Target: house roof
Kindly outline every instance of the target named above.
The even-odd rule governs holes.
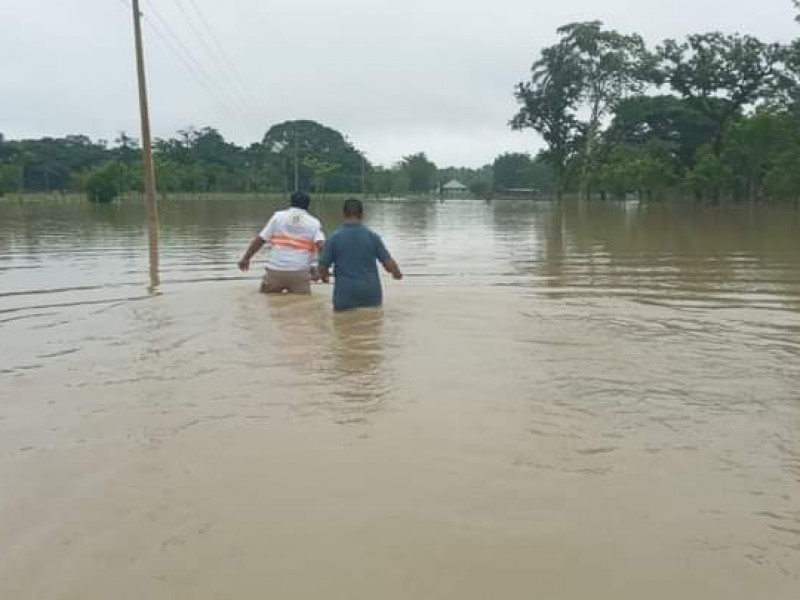
[[[466,190],[468,186],[466,186],[457,180],[453,179],[444,185],[442,189],[449,190]]]

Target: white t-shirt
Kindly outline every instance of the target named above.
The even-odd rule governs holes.
[[[308,271],[316,257],[316,243],[326,241],[320,221],[302,209],[293,207],[288,209],[276,212],[269,221],[259,235],[271,247],[266,267],[278,271]]]

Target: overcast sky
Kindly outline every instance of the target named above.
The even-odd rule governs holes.
[[[800,33],[789,0],[299,0],[141,0],[149,20],[144,24],[154,136],[168,136],[186,125],[212,126],[240,145],[259,140],[270,125],[287,119],[310,118],[340,130],[375,163],[391,164],[405,154],[423,150],[439,165],[481,166],[503,151],[535,151],[541,144],[533,132],[511,132],[506,124],[517,108],[512,95],[514,84],[524,78],[539,49],[556,41],[555,28],[571,21],[599,19],[617,30],[642,34],[649,42],[709,30],[738,31],[785,42]],[[12,138],[85,133],[94,138],[114,139],[121,130],[139,136],[129,0],[0,0],[0,132]],[[178,47],[165,22],[200,66],[204,87],[158,34]],[[195,5],[205,17],[215,37],[211,37],[197,16]],[[234,63],[236,76],[225,60]]]

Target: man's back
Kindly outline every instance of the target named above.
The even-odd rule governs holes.
[[[320,222],[305,210],[293,207],[285,210],[277,211],[260,234],[261,238],[272,247],[267,263],[267,268],[280,271],[304,271],[308,269],[316,251],[316,244],[324,240]]]
[[[345,310],[358,307],[379,306],[382,302],[382,291],[377,266],[377,261],[384,263],[392,259],[380,237],[361,223],[345,223],[333,234],[325,247],[323,260],[326,265],[334,264],[334,306],[336,310]]]

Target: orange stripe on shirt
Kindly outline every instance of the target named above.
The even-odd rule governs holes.
[[[286,235],[273,235],[270,240],[270,244],[275,247],[284,248],[289,248],[313,252],[316,250],[316,246],[313,241],[304,238]]]

